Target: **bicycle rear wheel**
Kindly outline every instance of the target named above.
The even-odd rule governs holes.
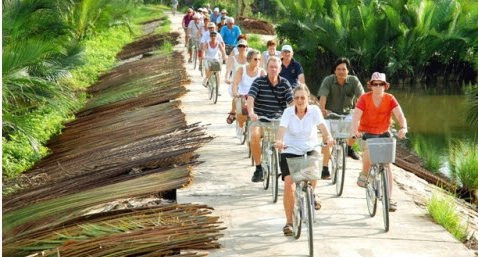
[[[377,198],[375,184],[376,179],[375,176],[371,177],[372,178],[367,179],[365,193],[366,191],[366,200],[369,213],[371,217],[374,217],[376,213],[377,203]],[[372,167],[373,170],[376,167]],[[371,174],[368,176],[372,176]],[[372,173],[375,174],[377,173]]]
[[[194,48],[193,53],[193,69],[195,70],[197,66],[198,52],[197,46],[192,47]]]
[[[302,217],[303,212],[302,210],[303,206],[302,204],[303,200],[302,198],[303,192],[300,183],[296,183],[296,189],[294,193],[295,198],[292,216],[293,224],[293,231],[294,237],[295,239],[299,239],[301,234],[302,223],[303,215]]]
[[[268,160],[267,161],[266,165],[262,165],[263,173],[263,178],[264,178],[263,182],[263,186],[264,190],[267,190],[269,188],[270,180],[270,173],[271,175],[270,166],[270,161],[267,154],[268,148],[268,143],[264,142],[262,144],[262,164],[264,164],[264,160]]]
[[[273,203],[276,203],[278,198],[278,182],[279,164],[279,158],[277,150],[273,147],[272,150],[271,172],[271,191],[272,195]]]
[[[313,256],[314,255],[313,236],[314,214],[314,210],[313,195],[311,186],[307,185],[306,186],[306,190],[305,194],[306,198],[306,204],[305,206],[307,214],[308,234],[309,255],[309,256]]]
[[[337,169],[335,173],[336,181],[336,193],[339,198],[342,195],[343,191],[345,174],[346,164],[346,156],[345,154],[347,150],[347,146],[345,141],[344,141],[338,146],[337,147]]]
[[[389,189],[388,180],[388,169],[383,168],[382,166],[381,173],[381,181],[382,203],[383,218],[384,224],[385,232],[389,232],[389,194],[388,187]]]

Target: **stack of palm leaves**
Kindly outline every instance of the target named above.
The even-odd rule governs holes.
[[[43,256],[83,256],[122,256],[126,255],[143,256],[200,256],[195,253],[186,253],[182,251],[193,249],[208,249],[218,247],[217,239],[219,235],[218,218],[209,216],[209,211],[205,206],[185,205],[170,205],[149,209],[130,209],[91,215],[91,210],[98,210],[103,205],[116,200],[150,196],[155,194],[164,195],[188,184],[190,180],[190,165],[195,164],[197,156],[194,151],[211,138],[206,135],[203,127],[198,124],[187,125],[177,98],[185,93],[184,84],[187,80],[182,60],[177,52],[167,55],[147,58],[123,64],[102,77],[96,85],[91,88],[92,98],[76,120],[68,124],[59,137],[48,144],[52,154],[36,164],[34,168],[4,186],[18,185],[20,190],[3,198],[3,237],[4,255],[17,256],[38,252]]]
[[[149,35],[145,36],[140,39],[125,46],[122,51],[117,54],[117,59],[123,60],[142,54],[150,52],[156,49],[165,42],[170,41],[176,42],[178,37],[179,37],[179,33],[175,32],[176,33],[165,34],[167,35],[157,34]]]

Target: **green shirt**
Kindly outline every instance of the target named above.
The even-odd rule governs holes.
[[[356,76],[349,75],[346,79],[345,84],[342,86],[337,83],[336,75],[333,74],[326,77],[323,81],[318,92],[318,96],[324,96],[327,98],[326,105],[326,109],[339,114],[349,114],[354,107],[356,102],[360,95],[364,93],[363,87],[359,80]]]

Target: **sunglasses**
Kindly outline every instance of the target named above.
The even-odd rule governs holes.
[[[380,86],[384,86],[387,84],[383,82],[380,83],[372,83],[371,86],[376,87]]]
[[[242,45],[238,45],[238,48],[246,48],[248,46]]]
[[[303,100],[304,100],[307,98],[304,96],[296,96],[295,95],[294,100],[300,100],[298,99]]]
[[[253,58],[253,60],[257,61],[261,60],[261,58]]]

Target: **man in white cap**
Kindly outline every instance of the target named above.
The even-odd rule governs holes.
[[[217,7],[215,7],[213,12],[210,16],[210,21],[216,24],[217,24],[216,22],[218,17],[220,17],[219,8]]]
[[[293,59],[293,48],[289,45],[283,45],[281,52],[282,58],[282,62],[280,76],[286,78],[289,82],[293,90],[299,83],[305,84],[304,72],[301,64]]]
[[[189,60],[188,61],[190,64],[192,61],[192,50],[193,46],[195,46],[199,47],[200,33],[200,29],[202,25],[200,22],[200,19],[198,14],[194,14],[193,19],[189,24],[188,29],[189,40],[188,45]]]

